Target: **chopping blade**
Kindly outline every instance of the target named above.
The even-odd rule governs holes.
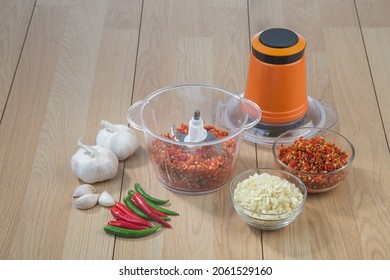
[[[185,136],[187,135],[180,133],[181,132],[177,131],[176,126],[174,123],[171,128],[171,135],[174,139],[175,140],[179,142],[184,142]]]
[[[187,135],[181,133],[176,129],[176,125],[173,124],[171,128],[171,134],[175,139],[177,141],[181,142],[185,142],[185,140],[184,140]],[[217,139],[215,135],[208,131],[207,130],[207,135],[205,139],[201,142],[207,142],[212,141]]]
[[[184,134],[178,131],[175,124],[173,124],[171,128],[171,135],[175,141],[182,142],[182,143],[186,142],[184,140],[187,135]],[[215,140],[217,140],[216,136],[210,132],[208,131],[207,130],[207,135],[205,139],[201,142],[207,142]],[[222,150],[221,145],[219,144],[214,144],[219,154],[220,152],[221,154]]]

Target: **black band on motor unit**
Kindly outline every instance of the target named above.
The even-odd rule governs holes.
[[[302,58],[304,54],[305,48],[303,49],[299,52],[295,54],[287,56],[276,56],[266,55],[257,51],[256,49],[252,47],[252,52],[255,57],[261,61],[265,62],[265,63],[281,65],[282,64],[288,64],[293,63],[297,61]]]

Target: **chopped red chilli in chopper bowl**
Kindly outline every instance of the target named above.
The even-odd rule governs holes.
[[[160,176],[163,182],[167,184],[174,183],[176,189],[186,191],[206,191],[214,189],[216,185],[217,187],[228,181],[232,171],[237,142],[233,138],[215,145],[197,146],[195,150],[190,150],[184,145],[178,145],[167,143],[158,139],[153,142],[152,147],[151,157]],[[205,125],[204,128],[211,133],[218,139],[228,136],[228,132],[210,125]],[[183,123],[176,130],[182,134],[188,135],[188,124]],[[173,136],[168,133],[166,133],[161,136],[174,140]]]
[[[328,173],[339,169],[347,164],[348,160],[348,155],[333,143],[327,141],[322,137],[318,137],[306,139],[301,137],[291,145],[287,147],[282,146],[278,156],[279,160],[291,168],[298,171],[310,173],[321,173],[317,176],[298,175],[305,184],[309,191],[321,188],[322,189],[335,185],[336,181],[340,181],[341,182],[344,176],[342,173],[330,176],[326,176]],[[325,174],[322,177],[321,174]]]

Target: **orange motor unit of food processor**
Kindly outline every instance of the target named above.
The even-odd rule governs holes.
[[[305,53],[306,41],[302,36],[290,30],[281,28],[271,28],[256,34],[252,37],[251,46],[252,47],[250,57],[247,81],[244,97],[258,104],[262,111],[261,123],[277,124],[294,122],[304,116],[308,109],[308,98],[306,90],[306,70]]]

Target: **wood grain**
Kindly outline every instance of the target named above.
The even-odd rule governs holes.
[[[4,115],[1,125],[0,146],[2,158],[0,171],[2,200],[1,209],[2,230],[5,234],[1,241],[1,252],[2,258],[28,258],[29,253],[31,258],[45,255],[38,253],[39,246],[46,249],[43,239],[35,245],[30,238],[38,238],[40,234],[32,234],[40,228],[35,227],[35,222],[41,221],[40,216],[48,216],[44,212],[27,220],[26,217],[33,208],[38,211],[46,206],[42,202],[37,205],[30,204],[30,197],[26,196],[28,189],[35,194],[32,196],[37,198],[44,193],[45,189],[41,186],[29,185],[29,180],[32,172],[45,179],[45,168],[37,166],[33,169],[35,155],[41,132],[41,126],[44,119],[44,113],[48,102],[50,89],[57,58],[59,47],[59,42],[64,30],[63,25],[67,11],[60,11],[54,8],[48,9],[36,8],[34,12],[35,16],[30,28],[30,34],[35,34],[39,40],[31,40],[27,39],[15,79],[14,85],[8,101],[7,110]],[[17,238],[18,234],[27,234],[31,237],[26,240]],[[51,20],[57,22],[57,25],[46,25],[46,22]],[[60,208],[56,207],[53,211],[58,212]],[[47,195],[56,193],[45,191]],[[18,244],[16,248],[11,246]],[[57,184],[62,183],[58,180]]]
[[[359,17],[362,28],[362,32],[368,60],[369,61],[370,69],[379,108],[388,143],[390,138],[390,113],[388,109],[390,106],[390,97],[388,93],[390,86],[390,82],[386,73],[389,73],[390,69],[390,56],[386,50],[388,50],[390,46],[390,20],[388,16],[388,11],[390,11],[390,4],[388,1],[380,0],[374,1],[357,1],[356,4]],[[388,149],[390,153],[389,142],[388,144]]]
[[[31,16],[33,12],[35,1],[31,0],[27,1],[23,1],[1,0],[0,3],[0,80],[0,123],[2,118],[7,99],[10,91],[20,55],[21,55],[25,37],[28,29]]]
[[[245,74],[249,56],[246,1],[197,1],[144,1],[134,95],[134,101],[139,101],[158,88],[175,84],[190,83],[201,83],[217,85],[237,93],[242,92],[245,85]],[[143,242],[118,239],[114,258],[123,259],[170,259],[194,259],[259,258],[261,250],[260,233],[255,233],[238,219],[231,206],[227,187],[220,191],[206,196],[188,196],[178,195],[168,191],[157,180],[150,165],[144,160],[140,163],[137,158],[138,164],[130,163],[131,167],[125,170],[123,196],[134,183],[138,181],[153,193],[161,197],[168,197],[172,201],[171,206],[180,213],[180,217],[175,217],[172,222],[174,230],[165,230]],[[237,171],[255,166],[254,144],[245,144],[242,149]],[[248,241],[249,236],[252,247],[248,250],[243,250],[241,245]],[[144,149],[142,159],[147,155]]]
[[[308,42],[307,54],[308,58],[307,70],[309,95],[323,100],[335,107],[339,115],[338,123],[335,128],[353,142],[357,153],[353,169],[346,182],[339,188],[328,194],[309,196],[305,212],[295,223],[279,232],[263,232],[264,259],[330,259],[359,259],[388,258],[389,243],[383,235],[389,232],[389,222],[387,211],[389,204],[378,197],[378,193],[387,192],[385,183],[389,178],[387,167],[389,160],[386,140],[371,78],[363,40],[353,1],[311,1],[302,5],[303,1],[281,1],[278,6],[269,3],[250,1],[251,29],[268,27],[278,25],[293,29],[307,38]],[[275,8],[285,15],[282,19],[272,17]],[[379,135],[373,142],[372,135]],[[362,112],[372,112],[370,115]],[[362,197],[366,198],[363,203]]]
[[[71,195],[75,187],[81,183],[72,175],[70,167],[70,158],[77,149],[76,142],[80,136],[93,145],[102,119],[107,118],[111,121],[126,123],[124,116],[131,99],[131,90],[134,71],[139,19],[130,16],[134,14],[140,15],[140,2],[116,1],[111,3],[88,1],[79,1],[65,5],[53,3],[37,3],[29,34],[10,98],[1,128],[1,141],[12,145],[1,145],[3,157],[0,176],[8,181],[2,180],[1,191],[8,199],[1,203],[2,215],[7,214],[2,221],[12,226],[5,228],[8,237],[2,239],[2,258],[29,259],[90,259],[111,258],[113,249],[113,240],[107,239],[101,228],[109,217],[109,211],[102,207],[94,209],[89,212],[76,211],[72,206]],[[99,192],[107,190],[119,199],[122,171],[115,179],[95,186]],[[126,12],[127,17],[121,16],[121,12]],[[24,141],[30,137],[29,145]],[[22,173],[16,171],[19,167]]]
[[[211,259],[390,259],[390,192],[388,187],[390,158],[389,148],[390,114],[389,84],[390,8],[387,0],[329,0],[275,0],[259,1],[233,0],[225,1],[135,0],[99,1],[61,0],[14,1],[0,0],[0,196],[0,259]],[[181,214],[172,218],[173,229],[164,229],[143,239],[125,239],[106,234],[102,227],[111,217],[108,209],[100,206],[84,211],[73,208],[71,196],[76,186],[82,183],[71,172],[70,159],[77,149],[76,142],[79,137],[93,145],[102,119],[125,124],[128,107],[161,87],[186,83],[200,83],[217,85],[238,94],[245,89],[251,35],[270,27],[286,27],[302,34],[307,40],[307,86],[309,95],[326,101],[338,111],[338,121],[334,129],[348,137],[355,147],[356,156],[348,178],[340,187],[328,193],[309,195],[303,214],[288,227],[275,231],[260,231],[247,226],[238,216],[231,205],[228,185],[214,193],[198,196],[179,195],[164,188],[155,175],[148,156],[142,131],[135,131],[140,140],[140,147],[133,156],[121,163],[116,178],[94,185],[98,192],[109,191],[118,201],[123,199],[135,182],[139,182],[154,196],[171,199],[169,207]],[[233,176],[248,168],[275,166],[270,148],[243,141]],[[180,109],[180,103],[168,110]]]

